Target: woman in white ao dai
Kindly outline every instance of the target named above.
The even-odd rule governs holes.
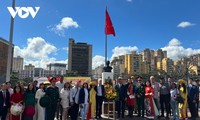
[[[61,103],[63,110],[62,116],[62,120],[66,120],[68,112],[69,107],[70,95],[70,84],[71,83],[67,82],[64,84],[64,88],[62,90],[61,88],[60,95],[61,99]]]
[[[38,90],[36,92],[35,97],[37,100],[37,119],[40,120],[45,120],[45,108],[42,107],[39,102],[41,98],[45,95],[44,89],[44,85],[45,84],[41,83]]]

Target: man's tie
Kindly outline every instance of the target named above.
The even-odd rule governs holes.
[[[3,92],[4,103],[4,107],[6,104],[6,94],[7,93]]]

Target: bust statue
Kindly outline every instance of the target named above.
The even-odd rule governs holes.
[[[106,67],[103,68],[103,71],[106,72],[111,72],[112,68],[112,67],[109,66],[110,62],[111,61],[107,61],[106,63]]]

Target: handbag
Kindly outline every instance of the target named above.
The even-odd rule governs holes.
[[[184,99],[182,98],[180,94],[176,94],[174,100],[175,98],[175,102],[176,101],[179,103],[184,103]]]
[[[19,104],[15,104],[17,105],[11,105],[11,107],[10,111],[12,115],[19,116],[23,111],[23,105]]]

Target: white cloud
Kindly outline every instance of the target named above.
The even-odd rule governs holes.
[[[170,40],[169,44],[161,49],[167,51],[167,56],[172,59],[176,61],[177,60],[183,57],[188,57],[194,54],[196,54],[200,53],[200,49],[184,48],[185,47],[181,46],[181,44],[180,40],[179,40],[175,38],[171,39],[173,40]]]
[[[184,28],[192,26],[196,25],[195,24],[190,22],[184,21],[180,23],[176,26],[179,27]]]
[[[127,0],[127,2],[132,2],[132,0]]]
[[[52,57],[50,59],[49,55],[52,54],[56,54],[57,50],[57,48],[55,46],[48,43],[42,38],[40,37],[36,37],[32,38],[28,38],[27,41],[27,46],[23,47],[25,48],[20,48],[19,46],[15,46],[14,49],[14,57],[19,56],[23,57],[24,59],[24,65],[31,64],[32,64],[36,67],[46,68],[46,65],[50,63],[55,63],[56,61],[57,63],[56,58]],[[67,60],[62,60],[64,61],[57,61],[60,63],[67,63]]]
[[[92,62],[92,69],[94,69],[98,67],[99,66],[100,66],[105,63],[105,57],[98,55],[97,55],[93,57]]]
[[[68,47],[63,47],[62,49],[67,52],[68,55]]]
[[[113,54],[112,55],[110,59],[111,62],[114,57],[119,57],[117,56],[128,54],[132,52],[133,51],[137,51],[138,49],[135,45],[134,47],[130,46],[121,46],[123,47],[116,46],[112,51]],[[102,65],[103,64],[104,66],[105,62],[105,57],[103,56],[98,55],[94,56],[92,60],[93,60],[92,63],[93,61],[92,69],[98,68],[97,67]]]
[[[111,60],[115,57],[117,57],[121,55],[128,54],[129,54],[133,51],[137,51],[139,49],[135,46],[126,46],[128,47],[121,46],[123,47],[116,46],[112,51],[113,53],[111,59]]]
[[[181,43],[178,39],[174,38],[169,42],[169,45],[167,46],[177,46],[181,45]]]
[[[65,30],[71,28],[78,28],[79,26],[77,22],[75,21],[70,17],[66,17],[62,18],[62,19],[59,24],[58,24],[53,27],[50,26],[51,31],[53,31],[60,36],[64,37],[65,35]]]

